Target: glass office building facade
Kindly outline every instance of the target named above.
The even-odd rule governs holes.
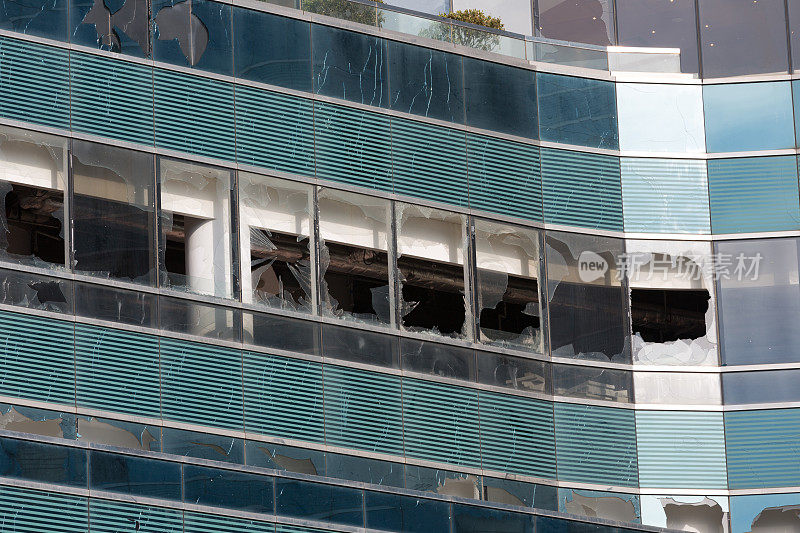
[[[610,532],[675,530],[713,532],[788,531],[800,529],[800,394],[796,384],[800,370],[800,196],[798,178],[800,81],[794,81],[800,6],[793,0],[582,0],[403,2],[399,4],[185,0],[24,0],[0,10],[0,531],[306,532]],[[473,7],[504,18],[510,31],[495,33],[439,20],[429,13]]]

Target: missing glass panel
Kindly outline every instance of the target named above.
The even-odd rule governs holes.
[[[82,273],[137,282],[152,286],[156,284],[155,221],[155,183],[153,155],[105,145],[74,140],[72,154],[73,184],[72,212],[74,221],[74,269]]]
[[[480,220],[475,220],[477,278],[476,283],[480,338],[484,343],[524,347],[538,352],[542,352],[541,306],[538,281],[540,276],[539,234],[533,230]]]
[[[161,286],[197,293],[229,298],[233,296],[234,284],[233,272],[234,252],[232,230],[231,197],[232,171],[185,161],[159,158],[159,181],[161,197],[160,223],[161,229],[160,252]]]
[[[65,236],[65,224],[64,195],[66,179],[66,140],[58,137],[0,126],[0,214],[2,218],[0,236],[0,258],[13,262],[49,268],[66,266],[67,251]]]
[[[389,267],[390,204],[388,200],[323,188],[318,190],[320,249],[321,302],[325,313],[335,316],[364,322],[391,323],[392,301],[390,294]]]
[[[397,204],[397,261],[400,290],[400,317],[403,328],[412,331],[423,331],[458,338],[464,338],[470,335],[468,312],[465,296],[465,253],[467,245],[466,217],[462,215],[409,204]]]
[[[631,315],[634,334],[639,334],[645,342],[663,343],[683,339],[693,340],[705,336],[707,328],[705,321],[705,314],[708,310],[710,296],[707,290],[631,289]]]
[[[647,525],[663,527],[679,531],[701,531],[705,533],[729,533],[729,502],[727,497],[717,496],[683,496],[677,495],[669,496],[641,495],[642,522]]]
[[[312,191],[310,186],[248,173],[239,173],[239,192],[241,209],[240,242],[242,257],[242,295],[244,303],[256,303],[271,307],[309,312],[313,311],[312,288],[313,283],[311,235]]]
[[[9,305],[69,314],[73,313],[73,281],[49,277],[30,273],[4,269],[0,269],[0,303]]]

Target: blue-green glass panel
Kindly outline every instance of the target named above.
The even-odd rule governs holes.
[[[0,486],[0,524],[9,525],[14,533],[72,533],[88,531],[87,508],[87,499],[71,495],[40,491],[8,486]]]
[[[67,0],[19,0],[4,2],[0,7],[0,28],[18,33],[61,41],[67,41],[68,4]]]
[[[208,533],[213,531],[215,533],[273,533],[275,530],[275,525],[268,522],[262,522],[227,516],[213,515],[186,511],[184,514],[184,533]]]

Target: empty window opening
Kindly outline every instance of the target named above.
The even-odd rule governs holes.
[[[702,338],[707,334],[706,313],[709,307],[710,296],[708,290],[631,289],[631,315],[633,332],[639,334],[644,341],[660,343],[681,340],[690,340]]]
[[[406,311],[402,317],[402,325],[408,329],[416,329],[435,330],[444,335],[461,334],[466,316],[464,297],[464,274],[462,265],[445,263],[405,256],[398,259],[398,266],[402,279],[402,299],[406,306]]]
[[[164,223],[164,265],[168,276],[170,280],[170,285],[181,285],[186,275],[186,256],[185,237],[186,217],[179,214],[172,214],[169,218],[171,223]]]
[[[6,253],[16,256],[34,257],[46,262],[63,265],[65,261],[65,246],[62,227],[64,196],[62,191],[27,186],[15,184],[3,183],[4,193],[6,226]]]
[[[309,237],[295,235],[251,227],[250,232],[250,245],[252,286],[257,299],[268,304],[280,307],[283,302],[297,308],[307,308],[311,306],[310,285],[310,264]]]
[[[480,311],[479,322],[482,335],[491,342],[520,340],[520,336],[528,340],[528,344],[538,344],[533,341],[540,328],[538,284],[537,280],[515,276],[507,276],[507,285],[500,301],[493,307],[482,307]],[[479,270],[478,275],[479,280],[486,279],[488,273]]]
[[[347,313],[357,318],[367,319],[378,317],[381,322],[388,322],[390,314],[388,275],[388,255],[385,251],[326,241],[325,245],[328,253],[328,263],[324,275],[324,280],[327,287],[329,302],[335,314]]]

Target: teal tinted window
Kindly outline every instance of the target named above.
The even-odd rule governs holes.
[[[141,57],[149,57],[151,45],[150,36],[149,2],[145,0],[70,0],[69,9],[69,40],[75,44]],[[52,36],[60,41],[63,37]]]
[[[19,0],[14,2],[3,2],[0,6],[0,28],[28,35],[48,38],[61,41],[67,40],[67,20],[68,0]]]
[[[610,82],[543,73],[536,75],[539,101],[540,136],[541,140],[577,145],[613,149],[618,149],[618,140],[616,106],[614,84]]]
[[[703,87],[704,108],[706,127],[706,144],[708,152],[726,152],[763,150],[791,148],[795,145],[792,112],[791,87],[789,82],[766,82],[762,83],[713,85]]]
[[[311,75],[310,64],[311,60],[310,27],[309,23],[289,18],[233,6],[234,75],[238,77],[258,82],[309,92],[311,85]]]

